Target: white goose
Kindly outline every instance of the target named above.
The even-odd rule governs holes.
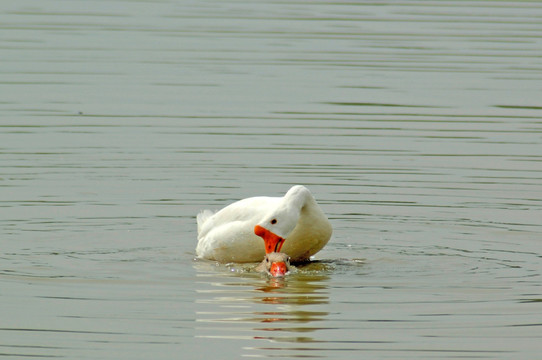
[[[261,261],[267,253],[282,251],[290,256],[293,261],[306,260],[324,247],[331,237],[332,228],[326,216],[316,202],[313,196],[307,188],[300,185],[295,185],[282,197],[252,197],[238,201],[214,213],[209,210],[203,210],[197,217],[198,229],[198,241],[196,252],[199,257],[224,262],[254,262]]]

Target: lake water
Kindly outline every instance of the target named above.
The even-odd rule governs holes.
[[[391,359],[536,359],[542,350],[542,1],[317,1],[20,0],[1,2],[0,45],[0,358],[132,359],[277,358]],[[220,264],[195,259],[197,211],[217,209],[239,199],[257,195],[281,196],[293,183],[308,186],[335,227],[331,242],[309,263],[284,279],[270,279],[253,272],[252,265]]]

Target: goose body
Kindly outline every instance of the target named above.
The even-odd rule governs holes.
[[[301,185],[295,185],[282,197],[253,197],[241,200],[229,205],[215,213],[206,209],[197,215],[198,231],[198,243],[195,251],[199,257],[223,262],[255,262],[262,261],[266,253],[276,252],[280,251],[290,256],[293,261],[300,261],[308,259],[324,247],[331,237],[332,229],[327,218],[308,189]]]

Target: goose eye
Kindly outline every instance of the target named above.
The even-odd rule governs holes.
[[[277,222],[277,220],[276,219],[272,219],[271,222],[271,224],[276,224]]]

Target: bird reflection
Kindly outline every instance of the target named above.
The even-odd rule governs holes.
[[[272,277],[270,277],[264,286],[260,287],[257,287],[256,290],[264,292],[271,292],[284,288],[287,284],[287,280],[283,277],[278,278]]]
[[[281,278],[268,277],[248,271],[217,271],[208,267],[206,271],[198,271],[198,280],[196,318],[199,325],[197,329],[198,337],[211,338],[237,339],[249,343],[243,343],[243,349],[261,354],[280,349],[273,346],[281,344],[305,343],[304,348],[311,343],[320,343],[326,340],[317,338],[318,331],[325,328],[317,325],[327,320],[328,315],[330,277],[324,268],[302,267],[290,274]],[[268,342],[264,347],[262,341],[269,341],[273,344],[271,348]],[[303,336],[297,335],[303,332]]]

